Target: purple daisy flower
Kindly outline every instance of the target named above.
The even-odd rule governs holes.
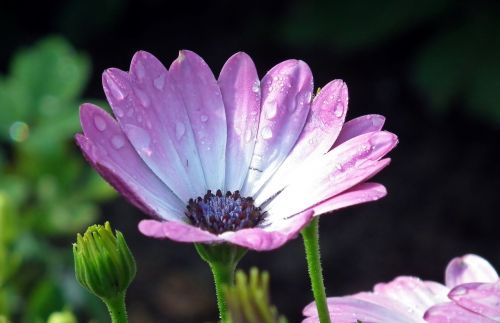
[[[500,322],[500,283],[498,275],[494,268],[484,259],[478,256],[470,254],[452,260],[448,265],[445,272],[445,279],[446,285],[430,281],[423,281],[416,277],[401,276],[388,283],[380,283],[375,286],[372,292],[363,292],[348,296],[328,298],[328,306],[331,318],[333,322],[343,323],[360,321],[364,323],[422,323],[426,322],[441,323],[468,323],[472,322],[485,323]],[[311,303],[304,309],[303,314],[307,317],[302,323],[310,323],[319,322],[316,309],[315,303]]]
[[[343,81],[335,80],[325,85],[313,99],[313,78],[308,65],[301,60],[287,60],[273,67],[260,81],[254,63],[247,54],[240,52],[228,59],[217,80],[202,58],[190,51],[182,51],[168,70],[151,54],[141,51],[133,57],[129,73],[112,67],[103,73],[103,87],[116,119],[98,107],[87,103],[81,106],[81,122],[84,134],[76,134],[76,139],[86,158],[96,170],[128,200],[154,219],[140,221],[139,228],[142,233],[151,237],[198,243],[229,243],[256,250],[269,250],[279,247],[292,238],[315,216],[351,205],[379,199],[387,193],[381,184],[364,182],[389,164],[389,158],[382,159],[397,143],[396,135],[381,130],[385,119],[380,115],[368,115],[344,123],[348,101],[347,87]]]

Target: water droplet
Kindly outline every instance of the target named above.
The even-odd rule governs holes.
[[[277,114],[277,106],[274,104],[270,104],[272,105],[268,105],[266,110],[265,113],[267,119],[270,120],[274,118]]]
[[[467,288],[463,287],[459,287],[461,286],[457,287],[453,290],[453,295],[456,296],[462,296],[466,294],[467,294],[468,291]]]
[[[339,118],[344,114],[344,103],[342,101],[338,101],[334,108],[334,115]]]
[[[96,128],[100,131],[104,131],[106,128],[106,123],[104,119],[100,116],[99,115],[95,115],[94,118],[94,124]]]
[[[245,139],[247,143],[250,142],[253,136],[252,130],[251,129],[247,129],[245,132]]]
[[[151,100],[148,94],[145,92],[137,88],[134,88],[134,91],[140,102],[144,107],[148,107],[150,105],[151,101]]]
[[[120,101],[124,99],[127,95],[127,93],[123,91],[114,79],[108,75],[106,78],[106,82],[110,91],[112,96],[117,100]]]
[[[120,118],[124,116],[124,113],[122,109],[118,107],[115,107],[114,110],[115,115]]]
[[[185,133],[185,125],[181,122],[177,122],[176,125],[175,131],[177,140],[180,140],[182,138]]]
[[[201,115],[200,117],[200,121],[203,122],[207,122],[209,118],[207,115]]]
[[[240,134],[241,136],[242,131],[240,127],[235,126],[233,129],[234,129],[235,134],[239,136]]]
[[[155,88],[161,91],[162,90],[163,90],[165,83],[165,74],[162,73],[161,75],[154,79],[153,83]]]
[[[151,139],[147,131],[140,127],[130,124],[126,124],[124,127],[128,137],[133,144],[135,149],[142,155],[144,156],[150,157],[153,152],[150,146]]]
[[[340,171],[344,170],[343,169],[343,167],[341,163],[337,163],[339,164],[336,164],[336,169]]]
[[[255,93],[259,93],[260,91],[260,82],[261,81],[257,80],[253,83],[252,87],[252,91]]]
[[[145,70],[144,66],[141,61],[136,61],[135,67],[135,71],[138,79],[141,80],[144,78],[145,74]]]
[[[125,144],[125,140],[123,136],[121,135],[116,135],[112,137],[111,142],[114,148],[117,149],[121,149]]]
[[[263,128],[261,134],[262,138],[267,140],[268,139],[272,138],[273,134],[271,128],[266,126],[266,127]]]
[[[13,122],[9,129],[9,134],[12,140],[16,141],[17,142],[22,142],[26,140],[29,136],[29,127],[25,122],[19,121]]]
[[[311,103],[312,99],[312,92],[308,92],[306,95],[306,101],[307,103]]]

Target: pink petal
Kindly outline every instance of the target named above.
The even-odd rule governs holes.
[[[386,118],[380,115],[373,114],[371,115],[366,115],[347,121],[343,126],[341,131],[332,147],[332,149],[349,140],[353,138],[366,133],[380,131],[383,126]]]
[[[97,171],[113,186],[132,203],[141,209],[145,213],[173,220],[181,218],[184,205],[152,171],[142,161],[115,121],[104,111],[98,107],[91,104],[83,104],[80,109],[80,119],[85,136],[77,134],[76,139],[86,158]]]
[[[103,75],[103,85],[108,99],[119,122],[121,127],[143,160],[158,176],[181,200],[186,201],[194,196],[203,194],[206,189],[203,173],[194,142],[189,120],[182,101],[178,96],[175,88],[165,68],[156,58],[145,52],[137,52],[132,61],[129,74],[117,69],[108,69]],[[116,95],[117,88],[128,95],[124,96]]]
[[[413,317],[371,302],[347,296],[348,297],[338,297],[328,298],[328,305],[331,321],[337,323],[354,323],[358,320],[362,322],[393,323],[400,323],[423,322]],[[315,305],[308,309],[304,311],[304,315],[309,316],[313,318],[317,317]],[[310,322],[320,322],[318,321],[310,320]]]
[[[500,281],[493,283],[472,283],[460,285],[451,290],[448,296],[456,303],[466,309],[496,321],[500,321]]]
[[[251,59],[247,54],[240,52],[229,58],[222,69],[218,80],[221,91],[225,109],[228,127],[227,128],[226,165],[225,188],[231,191],[240,190],[246,177],[254,149],[255,141],[258,129],[258,123],[260,112],[261,91],[260,84],[255,66]]]
[[[422,318],[421,313],[416,311],[411,307],[406,304],[402,303],[397,300],[391,298],[384,295],[372,293],[373,292],[363,292],[352,295],[352,297],[379,305],[391,311],[399,313],[418,322],[422,322]]]
[[[499,278],[497,273],[491,264],[483,258],[473,254],[469,254],[464,256],[455,258],[450,261],[445,272],[445,281],[447,286],[451,288],[464,283],[475,282],[494,282]]]
[[[400,276],[388,283],[380,283],[374,286],[374,294],[383,295],[399,302],[405,305],[420,316],[424,314],[424,313],[429,307],[441,302],[447,301],[446,294],[439,291],[433,285],[431,288],[424,282],[417,278],[413,277]]]
[[[195,243],[208,243],[221,242],[222,240],[217,236],[207,231],[183,222],[147,220],[142,220],[139,224],[139,231],[146,236],[161,239],[165,239],[167,238],[178,242]]]
[[[309,159],[313,159],[326,153],[329,149],[341,130],[347,110],[348,102],[348,94],[346,84],[341,80],[334,80],[327,84],[314,99],[307,121],[295,145],[283,163],[276,172],[255,197],[256,203],[259,205],[277,192],[281,191],[288,183],[294,171],[306,161]]]
[[[374,201],[375,201],[383,197],[387,194],[387,190],[383,185],[376,183],[361,183],[342,193],[320,203],[312,208],[316,216],[353,205]]]
[[[379,160],[397,144],[397,136],[388,132],[377,132],[362,135],[352,139],[321,157],[311,164],[307,164],[296,173],[290,183],[265,209],[269,211],[274,209],[284,214],[294,214],[336,195],[375,175],[389,163],[389,159]]]
[[[198,151],[204,172],[206,181],[208,188],[215,190],[224,187],[225,181],[225,154],[227,135],[227,124],[221,92],[217,82],[211,70],[201,57],[193,52],[187,50],[179,51],[179,56],[172,64],[170,68],[170,73],[185,104],[194,134]]]
[[[285,159],[295,144],[303,128],[309,112],[313,87],[311,70],[303,61],[289,60],[274,66],[264,77],[261,84],[262,88],[262,111],[260,117],[257,139],[247,178],[242,191],[244,196],[254,196],[259,189],[273,174]]]
[[[313,215],[313,211],[307,211],[296,215],[286,220],[279,223],[272,223],[269,227],[244,229],[233,232],[227,232],[220,235],[220,237],[230,243],[234,244],[254,250],[261,251],[266,251],[276,249],[282,246],[288,241],[297,237],[299,233],[310,221]]]
[[[469,311],[453,303],[443,303],[434,306],[427,310],[424,316],[425,322],[436,323],[492,323],[497,321],[492,320],[477,314]]]

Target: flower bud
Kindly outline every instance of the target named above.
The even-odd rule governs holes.
[[[107,222],[103,225],[94,225],[89,227],[83,236],[79,234],[77,236],[77,242],[73,244],[73,249],[76,277],[80,284],[87,289],[98,296],[103,299],[110,299],[124,294],[129,285],[134,278],[136,273],[136,265],[133,256],[126,243],[122,233],[116,230],[114,235],[109,222]]]
[[[266,272],[259,273],[258,268],[252,268],[248,276],[242,271],[236,272],[235,283],[233,286],[226,286],[226,299],[232,323],[285,323],[288,321],[283,316],[279,316],[275,307],[270,303],[269,288],[269,274]]]
[[[50,315],[47,321],[47,323],[77,323],[77,320],[73,313],[69,311],[63,311],[61,312],[55,312]]]

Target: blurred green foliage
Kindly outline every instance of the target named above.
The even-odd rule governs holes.
[[[426,100],[433,113],[439,115],[448,112],[454,105],[465,109],[469,114],[500,128],[500,18],[500,1],[459,2],[446,0],[424,0],[416,2],[408,2],[393,0],[369,1],[363,0],[341,1],[317,0],[295,2],[279,30],[278,37],[297,47],[331,48],[339,55],[344,57],[363,51],[369,51],[388,44],[394,47],[393,41],[407,37],[413,37],[420,31],[423,35],[430,30],[434,31],[430,36],[414,39],[418,44],[411,60],[412,72],[408,75],[411,81]]]
[[[73,141],[74,134],[80,131],[78,108],[90,71],[90,63],[87,57],[77,52],[62,38],[50,37],[39,42],[32,47],[20,50],[12,59],[8,75],[0,76],[0,313],[17,322],[45,322],[52,312],[62,310],[65,306],[76,307],[84,296],[74,279],[70,244],[75,232],[80,231],[95,221],[98,215],[97,202],[113,197],[115,193],[83,160]]]

